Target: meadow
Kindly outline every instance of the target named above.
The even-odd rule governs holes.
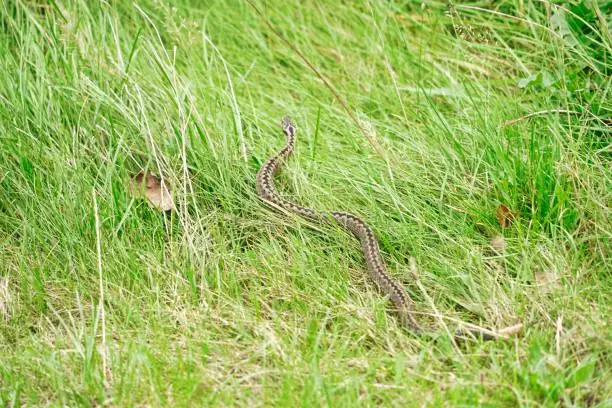
[[[439,1],[174,1],[0,0],[0,406],[490,406],[612,406],[610,237],[612,88],[612,2],[516,0],[449,2]],[[402,328],[368,275],[358,241],[339,227],[319,226],[270,208],[257,197],[254,178],[260,166],[285,144],[279,121],[287,114],[297,123],[297,150],[275,180],[283,197],[316,209],[349,211],[362,217],[374,228],[389,271],[415,300],[418,319],[432,332],[418,337]],[[172,210],[165,213],[129,187],[139,171],[159,175],[172,192]],[[475,338],[457,345],[450,334],[456,327],[469,324],[492,329],[522,325],[520,332],[490,343]],[[500,205],[509,210],[513,220],[497,220]]]

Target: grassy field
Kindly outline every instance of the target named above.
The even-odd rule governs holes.
[[[0,11],[0,406],[475,406],[612,406],[610,241],[611,159],[611,2],[477,1],[450,6],[445,2],[156,1],[1,0]],[[298,127],[298,149],[276,182],[284,197],[321,210],[345,210],[366,218],[377,234],[388,268],[414,298],[421,322],[434,329],[434,335],[417,337],[402,329],[368,276],[358,242],[340,228],[312,228],[306,221],[268,209],[255,194],[255,175],[260,165],[285,143],[279,125],[284,114],[294,117]],[[129,189],[129,178],[141,170],[161,174],[172,189],[176,209],[166,215]],[[511,339],[454,345],[448,333],[463,323],[496,328],[522,324],[523,331]],[[515,222],[503,229],[495,217],[501,203],[516,213]]]

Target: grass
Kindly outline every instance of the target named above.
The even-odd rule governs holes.
[[[612,402],[610,307],[610,91],[610,2],[473,1],[449,7],[443,2],[254,2],[240,2],[89,2],[84,0],[20,1],[0,2],[0,405],[5,406],[361,406],[610,406]],[[273,212],[256,197],[254,182],[258,167],[284,144],[278,121],[288,113],[298,124],[298,149],[276,182],[284,196],[321,210],[343,209],[363,216],[376,231],[391,274],[408,289],[425,324],[453,329],[462,321],[493,328],[523,323],[523,333],[510,340],[454,346],[443,328],[430,337],[414,337],[399,327],[386,302],[367,277],[357,241],[338,228],[313,229],[303,220]],[[172,185],[177,210],[166,216],[131,194],[126,181],[143,168],[162,175]],[[516,222],[503,230],[494,217],[499,203],[517,212]],[[489,240],[503,234],[507,249],[495,254]],[[410,272],[410,257],[417,261],[418,283]]]

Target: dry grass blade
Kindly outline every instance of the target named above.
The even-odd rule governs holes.
[[[4,319],[8,320],[9,316],[9,303],[10,299],[9,292],[9,282],[8,278],[4,277],[0,277],[0,314]]]
[[[497,334],[508,337],[511,337],[520,333],[523,328],[523,323],[519,323],[502,329],[497,330]]]
[[[172,199],[170,185],[165,181],[151,173],[139,172],[133,179],[133,190],[137,193],[144,195],[151,204],[156,208],[166,211],[174,210],[174,205]]]

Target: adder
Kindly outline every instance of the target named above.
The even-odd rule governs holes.
[[[288,116],[281,121],[282,128],[287,140],[284,147],[264,163],[258,172],[256,178],[257,192],[260,198],[273,205],[294,213],[308,220],[323,224],[337,223],[355,235],[360,241],[368,270],[372,279],[378,287],[391,301],[402,325],[415,334],[420,334],[425,332],[414,316],[413,302],[402,286],[387,273],[375,234],[367,223],[357,216],[346,212],[336,212],[324,213],[298,204],[283,198],[277,191],[274,184],[274,176],[279,170],[283,161],[289,158],[295,148],[296,132],[296,127],[294,123]],[[488,330],[474,329],[460,329],[455,332],[455,339],[463,338],[466,334],[482,336],[483,340],[492,340],[498,337]]]

